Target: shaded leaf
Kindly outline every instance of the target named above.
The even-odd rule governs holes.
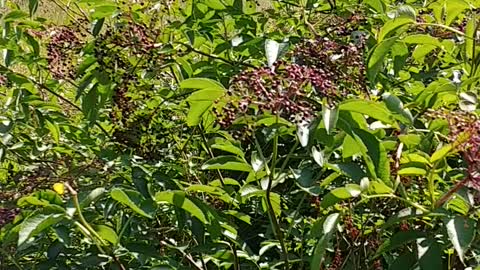
[[[318,242],[316,246],[311,260],[310,269],[321,269],[321,265],[323,260],[326,249],[332,237],[336,230],[340,215],[339,213],[335,213],[328,216],[323,223],[322,230],[322,235]]]
[[[442,247],[433,239],[429,239],[421,238],[417,240],[417,250],[418,259],[420,263],[420,267],[425,270],[436,269],[443,269],[442,256]]]
[[[459,216],[455,217],[445,221],[445,225],[450,240],[453,246],[457,252],[461,261],[464,262],[464,257],[465,253],[469,247],[475,236],[475,232],[476,222],[471,219]]]
[[[395,234],[390,238],[385,241],[378,249],[375,256],[378,256],[382,254],[401,247],[418,239],[424,238],[427,234],[428,233],[416,231],[400,231]]]

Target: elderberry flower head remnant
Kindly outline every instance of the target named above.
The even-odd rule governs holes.
[[[350,93],[359,94],[366,91],[365,71],[363,43],[356,44],[352,43],[345,44],[341,42],[330,40],[326,38],[319,38],[315,40],[306,40],[296,46],[292,56],[295,62],[301,65],[309,67],[319,73],[325,74],[328,79],[335,83],[335,91],[344,96]]]
[[[50,33],[50,41],[47,47],[47,57],[49,69],[55,79],[63,79],[68,78],[73,79],[75,76],[76,60],[76,56],[82,48],[83,43],[79,37],[78,33],[72,29],[67,27],[55,27]]]

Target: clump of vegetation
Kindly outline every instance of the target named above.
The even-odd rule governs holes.
[[[267,1],[235,0],[111,1],[82,0],[45,2],[30,0],[20,6],[9,0],[1,3],[0,124],[0,269],[378,269],[479,269],[478,204],[480,184],[478,98],[480,50],[478,43],[478,0],[407,1],[406,5],[390,0]],[[61,18],[44,15],[52,6],[61,11]]]

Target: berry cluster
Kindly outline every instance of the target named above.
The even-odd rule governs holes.
[[[129,81],[133,78],[135,74],[132,70],[132,58],[138,58],[138,62],[135,67],[138,71],[146,68],[151,72],[163,62],[164,55],[153,49],[159,47],[154,43],[160,33],[157,30],[151,29],[144,25],[132,21],[127,18],[127,21],[120,23],[113,29],[109,29],[99,36],[95,41],[94,53],[101,68],[103,70],[109,73],[112,81]]]
[[[340,249],[336,249],[334,258],[333,259],[330,265],[327,269],[328,270],[336,270],[341,269],[341,268],[343,264],[343,259],[342,252]]]
[[[0,87],[5,86],[7,86],[8,80],[8,79],[5,75],[1,74],[0,75]]]
[[[148,147],[147,139],[155,136],[150,133],[152,117],[147,115],[140,115],[141,108],[145,105],[144,101],[154,95],[156,89],[166,81],[164,74],[159,71],[165,63],[165,59],[170,56],[162,51],[163,45],[155,42],[159,35],[158,29],[136,22],[127,12],[119,18],[114,27],[109,29],[102,33],[96,38],[93,53],[102,72],[108,80],[115,85],[110,113],[110,117],[114,125],[113,136],[115,141],[121,144],[126,145],[135,150],[137,155],[144,156],[151,152],[153,147]],[[145,81],[145,73],[154,76]]]
[[[333,91],[339,96],[344,96],[350,93],[355,93],[366,92],[366,83],[364,74],[366,69],[364,62],[363,49],[363,42],[356,44],[351,43],[345,44],[325,38],[319,38],[315,40],[307,40],[297,45],[293,53],[294,60],[301,65],[308,66],[316,72],[324,75],[330,81],[335,83]]]
[[[335,103],[349,94],[366,93],[365,68],[363,61],[363,43],[356,44],[344,44],[323,38],[315,40],[305,41],[297,45],[291,56],[295,63],[289,63],[282,61],[276,62],[272,68],[264,67],[243,72],[233,78],[224,106],[220,101],[216,102],[222,104],[221,111],[214,110],[220,125],[224,128],[230,126],[238,115],[242,115],[252,112],[258,115],[266,112],[299,122],[310,121],[316,108],[309,99],[321,100],[326,98],[329,103]]]
[[[63,79],[68,78],[73,79],[75,78],[76,56],[80,51],[83,43],[75,31],[66,27],[57,27],[51,32],[50,41],[47,47],[47,57],[49,69],[55,79]]]
[[[309,67],[296,64],[288,64],[280,61],[275,64],[275,69],[265,67],[243,72],[233,78],[229,91],[227,92],[228,100],[221,112],[214,110],[220,120],[219,122],[222,127],[226,127],[230,126],[238,114],[246,114],[252,107],[257,115],[267,112],[292,120],[298,118],[305,121],[313,116],[314,107],[311,103],[307,101],[309,86],[312,86],[317,96],[331,96],[336,95],[332,82],[328,80],[327,75],[320,72],[317,72]]]
[[[351,216],[347,216],[344,221],[345,229],[348,235],[352,241],[355,241],[360,234],[360,232],[355,226],[353,223],[353,220]]]
[[[357,11],[347,17],[333,16],[328,19],[326,30],[327,34],[336,38],[336,39],[341,38],[350,37],[355,31],[359,30],[359,27],[367,23],[367,18],[363,15],[361,11]]]
[[[17,208],[13,209],[4,208],[0,208],[0,228],[13,221],[18,214],[20,213],[20,209]]]

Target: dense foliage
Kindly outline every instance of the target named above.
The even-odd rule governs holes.
[[[46,1],[30,0],[24,3],[1,1],[0,114],[0,269],[9,269],[401,269],[480,269],[480,237],[476,234],[480,218],[480,123],[477,106],[480,65],[479,0],[394,1],[390,0],[302,0],[298,1],[206,0],[135,1],[99,0]],[[45,14],[45,5],[56,11]]]

